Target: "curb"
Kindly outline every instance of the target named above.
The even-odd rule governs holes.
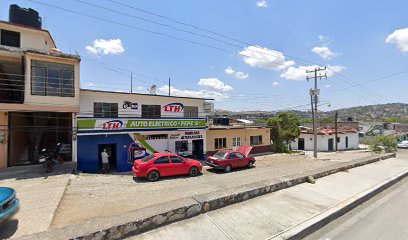
[[[344,163],[341,162],[332,166],[284,177],[249,184],[228,189],[222,192],[219,191],[207,193],[156,205],[115,216],[93,219],[77,224],[70,225],[18,238],[27,240],[36,239],[122,239],[123,237],[135,235],[175,222],[190,218],[211,211],[269,193],[273,192],[299,184],[307,182],[307,178],[311,176],[315,179],[319,178],[350,169],[382,160],[395,157],[395,153],[359,159]]]
[[[390,187],[399,181],[408,176],[408,171],[404,171],[392,177],[391,177],[376,185],[367,189],[356,195],[340,203],[329,209],[314,216],[294,227],[277,234],[268,240],[291,240],[302,239],[320,229],[329,223],[345,214],[361,204],[369,200],[381,192]]]

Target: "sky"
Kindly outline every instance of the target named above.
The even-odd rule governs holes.
[[[171,95],[214,98],[215,108],[236,111],[262,110],[269,111],[293,109],[298,110],[307,110],[311,107],[309,91],[314,85],[313,79],[307,81],[306,77],[313,77],[314,73],[307,74],[306,70],[328,67],[319,74],[328,75],[317,82],[320,90],[319,109],[325,111],[354,106],[396,102],[408,103],[408,13],[408,1],[400,0],[375,1],[363,0],[356,1],[348,0],[202,0],[137,0],[71,0],[61,1],[39,0],[0,0],[0,19],[8,21],[8,5],[13,4],[37,10],[42,18],[43,28],[49,30],[61,52],[81,55],[81,88],[130,92],[130,74],[133,79],[133,92],[148,93],[149,86],[156,85],[158,94],[168,94],[168,79],[171,78]]]

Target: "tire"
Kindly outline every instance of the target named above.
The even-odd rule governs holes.
[[[249,168],[253,168],[254,166],[254,161],[249,161],[247,167]]]
[[[193,177],[198,176],[200,172],[199,171],[198,167],[194,166],[190,168],[189,172],[189,176]]]
[[[228,173],[229,172],[232,170],[232,166],[230,165],[228,165],[224,168],[224,172]]]
[[[147,176],[147,180],[152,182],[157,181],[160,177],[160,173],[156,170],[152,170],[154,171],[150,171]]]

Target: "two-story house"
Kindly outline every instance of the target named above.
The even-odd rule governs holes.
[[[0,21],[0,152],[0,168],[11,166],[34,163],[38,162],[38,156],[41,148],[51,148],[59,141],[70,149],[74,147],[72,135],[73,120],[79,110],[79,74],[80,60],[79,56],[61,53],[57,48],[52,36],[47,30],[41,29],[41,19],[35,10],[21,8],[16,5],[11,5],[9,21]],[[76,157],[75,150],[71,150],[72,154],[66,154],[67,160]]]
[[[78,169],[83,172],[94,173],[99,171],[101,166],[101,153],[104,149],[108,152],[111,169],[118,171],[130,171],[134,161],[155,152],[170,151],[181,155],[193,157],[197,159],[205,159],[206,141],[207,115],[213,111],[213,103],[207,101],[212,99],[144,94],[125,93],[80,89],[80,112],[77,120],[78,132],[77,130]]]

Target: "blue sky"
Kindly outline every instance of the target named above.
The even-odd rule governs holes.
[[[316,66],[328,66],[328,79],[319,81],[321,110],[329,110],[352,106],[392,102],[408,102],[407,92],[408,66],[408,2],[401,0],[377,1],[325,0],[222,0],[193,1],[189,0],[158,1],[146,0],[131,1],[119,0],[115,1],[221,34],[228,38],[174,22],[105,0],[98,1],[82,0],[106,8],[124,13],[120,14],[72,0],[62,1],[37,0],[64,8],[77,11],[108,20],[103,21],[68,12],[26,0],[17,1],[1,0],[0,5],[0,19],[8,20],[8,5],[13,3],[36,9],[43,18],[43,27],[51,32],[60,50],[69,53],[78,53],[82,56],[81,69],[82,87],[106,90],[130,91],[130,72],[134,72],[134,92],[146,93],[149,86],[156,83],[159,93],[166,94],[168,77],[172,79],[172,94],[215,98],[216,109],[241,110],[279,110],[294,107],[299,110],[308,109],[310,100],[308,93],[313,83],[305,81],[305,69],[312,69]],[[135,29],[141,28],[182,39],[180,40]],[[171,26],[170,28],[140,20],[135,17],[147,19]],[[185,40],[193,41],[210,47],[190,43]],[[173,28],[184,29],[179,32]]]

